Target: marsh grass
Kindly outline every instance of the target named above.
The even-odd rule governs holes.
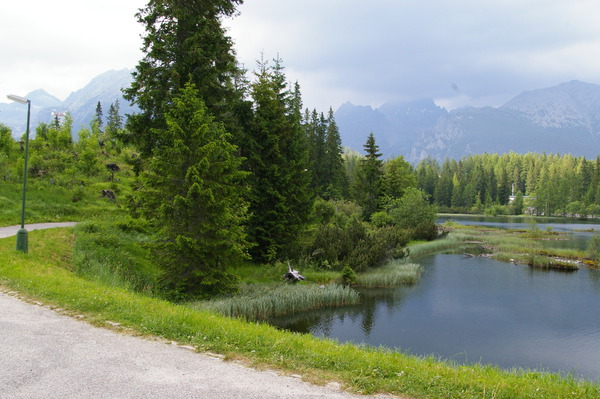
[[[406,284],[414,284],[418,282],[421,276],[421,266],[414,263],[407,263],[401,260],[393,260],[384,266],[358,275],[356,282],[354,285],[362,287],[375,288],[391,288],[400,286]]]
[[[301,334],[288,333],[260,323],[249,323],[207,312],[192,309],[118,287],[113,287],[81,277],[71,271],[73,235],[68,228],[48,231],[31,231],[29,254],[23,254],[14,250],[14,238],[0,239],[0,284],[4,290],[18,291],[21,295],[60,308],[66,313],[82,315],[87,321],[99,326],[120,329],[124,332],[161,337],[196,347],[198,351],[224,354],[229,359],[240,359],[248,364],[278,369],[288,373],[302,374],[304,380],[321,383],[337,381],[346,389],[367,394],[382,392],[417,398],[506,399],[535,398],[563,398],[596,399],[600,396],[600,385],[554,374],[520,370],[504,371],[494,367],[478,365],[454,365],[432,357],[420,358],[385,349],[345,344]],[[119,327],[114,327],[114,322],[122,323]]]
[[[335,284],[326,285],[306,284],[292,284],[281,283],[265,285],[243,285],[239,294],[232,297],[191,303],[187,304],[192,308],[214,311],[225,316],[243,318],[249,320],[263,320],[272,316],[290,314],[302,311],[334,306],[340,306],[358,303],[360,294],[350,288]]]

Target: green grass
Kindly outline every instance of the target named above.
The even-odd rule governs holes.
[[[27,183],[25,223],[53,222],[78,221],[113,215],[125,215],[120,206],[121,197],[116,201],[101,197],[102,189],[113,189],[115,185],[109,182],[67,187],[49,184],[49,182],[31,179]],[[0,226],[16,225],[20,223],[22,204],[22,184],[0,182]]]
[[[406,284],[413,284],[419,281],[421,274],[421,266],[413,263],[407,263],[402,260],[393,260],[384,266],[358,275],[355,285],[360,287],[387,288],[391,288]]]
[[[30,232],[29,255],[14,251],[14,238],[0,239],[0,284],[7,289],[17,291],[30,298],[59,307],[65,311],[84,315],[87,320],[96,325],[109,327],[108,321],[122,323],[118,328],[138,334],[158,336],[196,347],[199,352],[209,351],[225,355],[227,359],[240,359],[251,365],[276,368],[285,372],[301,374],[305,380],[321,383],[338,380],[346,389],[364,393],[386,392],[416,398],[486,398],[503,399],[534,398],[600,398],[600,385],[567,377],[523,370],[504,371],[494,367],[477,365],[461,366],[438,361],[434,358],[418,358],[389,350],[337,343],[331,340],[281,331],[262,323],[249,323],[171,303],[127,288],[111,286],[87,279],[74,273],[72,263],[74,235],[67,229]]]
[[[141,292],[158,293],[157,282],[160,272],[159,268],[152,262],[148,247],[144,244],[149,241],[148,235],[135,229],[135,222],[124,218],[120,222],[104,221],[91,221],[79,223],[75,228],[76,238],[74,244],[73,267],[77,274],[92,280],[96,280],[108,286],[127,288]]]
[[[201,301],[187,304],[191,307],[197,309],[210,310],[229,317],[239,317],[250,320],[264,320],[271,316],[290,314],[302,311],[334,306],[340,306],[359,303],[359,294],[350,288],[334,284],[324,285],[275,283],[277,284],[247,285],[242,286],[241,292],[233,297],[206,301]]]

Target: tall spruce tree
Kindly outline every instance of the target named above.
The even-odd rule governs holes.
[[[173,105],[165,116],[166,128],[153,131],[160,143],[169,143],[155,147],[147,169],[142,179],[144,184],[139,196],[143,212],[160,227],[162,240],[155,247],[157,262],[163,267],[164,273],[161,280],[167,290],[174,298],[202,297],[235,290],[237,278],[225,270],[246,256],[248,245],[243,225],[247,215],[246,193],[242,181],[247,173],[241,171],[241,159],[238,155],[237,147],[230,143],[231,137],[224,129],[221,123],[216,122],[200,99],[193,84],[188,84],[173,100]]]
[[[288,90],[280,60],[276,60],[274,66],[270,67],[265,61],[260,62],[255,81],[251,84],[251,94],[254,101],[254,112],[247,144],[244,154],[247,158],[246,165],[251,174],[251,188],[250,205],[251,217],[249,222],[250,236],[254,238],[257,244],[251,251],[254,260],[261,262],[269,262],[283,256],[285,249],[291,245],[307,221],[312,202],[309,189],[310,175],[307,171],[307,145],[301,126],[301,101],[298,84],[292,92]]]
[[[379,158],[383,155],[379,152],[379,148],[376,144],[374,134],[370,133],[366,142],[363,148],[366,153],[365,157],[361,159],[355,188],[355,195],[359,203],[363,209],[363,217],[368,220],[374,212],[378,211],[381,205],[381,200],[383,193],[383,186],[382,182],[383,174],[383,161]]]
[[[326,121],[325,158],[325,165],[329,171],[326,190],[324,194],[324,198],[332,198],[341,199],[347,195],[348,187],[348,183],[344,168],[343,151],[341,138],[338,127],[335,121],[333,110],[334,109],[330,108]]]
[[[309,168],[311,175],[311,187],[317,196],[323,196],[326,191],[329,171],[326,159],[326,139],[327,129],[323,115],[318,113],[314,108],[304,125],[304,129],[307,137],[309,150]]]
[[[96,116],[97,124],[98,122],[98,127],[101,129],[103,125],[104,121],[103,120],[103,113],[102,106],[100,101],[98,101],[95,112]]]
[[[190,81],[197,87],[198,95],[204,102],[209,111],[220,121],[233,125],[231,109],[243,94],[236,86],[235,80],[241,72],[237,66],[231,38],[227,36],[222,24],[222,18],[232,16],[242,0],[149,0],[148,4],[136,14],[139,22],[144,25],[146,31],[142,46],[145,56],[138,64],[133,74],[134,80],[129,88],[124,91],[126,99],[137,104],[142,113],[131,115],[128,119],[129,140],[138,146],[144,155],[149,155],[155,146],[162,145],[165,138],[155,133],[166,127],[165,115],[174,95]]]

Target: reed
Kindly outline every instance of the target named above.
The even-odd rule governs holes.
[[[385,266],[384,266],[365,273],[359,274],[355,284],[356,286],[373,288],[391,288],[400,286],[406,284],[413,284],[419,281],[421,274],[421,267],[419,264],[411,263],[406,263],[400,260],[394,260]]]
[[[237,296],[214,300],[193,302],[188,304],[191,308],[213,311],[229,317],[235,317],[250,320],[264,320],[271,316],[289,314],[307,310],[331,306],[339,306],[359,303],[359,294],[350,288],[334,284],[327,285],[305,284],[283,284],[257,285],[244,285]]]

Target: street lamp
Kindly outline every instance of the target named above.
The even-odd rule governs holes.
[[[26,139],[25,140],[25,156],[24,163],[23,184],[22,201],[21,222],[21,228],[18,230],[17,235],[16,249],[28,253],[28,233],[24,226],[25,216],[26,189],[27,177],[28,149],[29,133],[30,117],[31,101],[26,98],[11,94],[6,97],[11,100],[23,104],[27,104],[28,107],[27,112]]]

